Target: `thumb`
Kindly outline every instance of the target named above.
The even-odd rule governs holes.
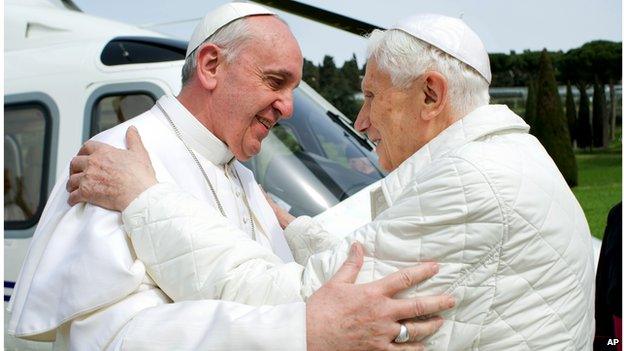
[[[353,284],[355,281],[363,263],[363,250],[362,245],[358,242],[354,242],[351,246],[349,254],[347,258],[341,267],[331,279],[331,281],[335,282],[348,283]]]
[[[135,151],[146,152],[140,136],[136,127],[134,126],[130,126],[127,130],[126,135],[126,139],[127,149],[130,150]]]

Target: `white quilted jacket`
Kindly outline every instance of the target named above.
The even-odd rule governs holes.
[[[590,350],[594,328],[594,273],[589,229],[581,208],[551,159],[536,139],[528,133],[528,126],[505,106],[492,105],[479,108],[448,128],[407,160],[381,182],[381,187],[371,192],[373,221],[340,239],[327,233],[310,217],[300,217],[287,228],[286,235],[296,260],[306,267],[282,264],[259,246],[247,243],[224,224],[220,236],[213,220],[203,216],[202,203],[164,183],[145,191],[124,213],[124,221],[139,257],[145,261],[148,271],[159,285],[175,280],[175,287],[167,293],[175,300],[207,298],[231,299],[251,304],[275,304],[292,301],[300,295],[305,299],[331,277],[344,261],[351,243],[356,240],[364,244],[366,257],[358,282],[371,281],[418,262],[434,260],[440,263],[440,272],[433,278],[404,293],[405,297],[423,296],[447,292],[458,300],[455,308],[442,314],[446,321],[441,330],[427,340],[427,350]],[[179,276],[195,277],[180,281]]]

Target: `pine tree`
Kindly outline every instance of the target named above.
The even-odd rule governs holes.
[[[536,91],[537,89],[535,81],[531,78],[528,82],[527,96],[525,108],[525,112],[524,119],[527,124],[531,127],[530,131],[531,135],[535,133],[534,126],[534,122],[536,114],[537,103],[536,96]]]
[[[553,67],[548,54],[544,48],[540,59],[539,70],[536,116],[534,124],[535,128],[534,134],[539,140],[552,158],[567,182],[571,187],[577,185],[577,169],[576,160],[572,148],[566,120],[559,95]]]
[[[348,82],[335,65],[333,58],[330,56],[325,56],[322,64],[319,69],[319,93],[346,116],[352,120],[356,118],[359,110],[359,106],[355,100],[353,92],[349,89]]]
[[[594,87],[594,91],[592,109],[592,146],[599,148],[607,146],[608,134],[608,126],[606,106],[606,99],[603,86],[596,80]]]
[[[615,140],[615,132],[617,127],[616,124],[616,112],[617,102],[615,90],[614,80],[610,78],[609,83],[609,96],[610,100],[609,107],[609,117],[608,115],[609,123],[609,129],[610,133],[609,136],[609,140]]]
[[[340,74],[337,68],[332,56],[325,55],[322,63],[319,68],[319,88],[322,90],[327,89],[331,89],[332,87],[331,85],[336,83],[336,82],[340,81]]]
[[[318,91],[320,87],[319,84],[319,68],[312,62],[304,59],[302,79],[304,81],[314,89]]]
[[[361,85],[360,72],[355,54],[353,54],[352,58],[344,63],[341,69],[341,72],[344,78],[348,83],[348,88],[354,93],[358,93],[361,89]]]
[[[577,129],[577,146],[580,148],[584,148],[591,147],[591,127],[590,120],[589,101],[585,85],[580,83],[578,87],[580,92],[580,96]]]
[[[576,127],[577,119],[576,108],[570,82],[568,82],[566,92],[566,117],[568,125],[568,129],[572,144],[573,146],[576,139]]]

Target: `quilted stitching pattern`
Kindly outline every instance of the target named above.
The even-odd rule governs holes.
[[[213,208],[168,184],[159,184],[147,190],[126,209],[123,214],[125,225],[135,248],[138,258],[144,261],[147,271],[154,280],[174,301],[204,299],[214,299],[231,300],[253,305],[286,303],[301,300],[299,293],[302,267],[296,264],[285,264],[268,250],[256,242],[248,239],[245,234],[232,225]]]
[[[338,237],[328,234],[321,225],[308,216],[299,216],[285,229],[284,234],[296,262],[304,266],[312,253],[328,250],[339,241]]]
[[[589,230],[582,210],[551,159],[536,139],[517,128],[501,128],[495,119],[483,115],[464,119],[453,137],[464,138],[481,133],[478,138],[443,152],[436,152],[436,147],[441,148],[442,141],[400,166],[401,170],[383,186],[392,204],[371,223],[359,229],[331,250],[312,256],[304,274],[304,293],[310,294],[331,276],[344,260],[350,243],[356,240],[364,243],[369,257],[357,281],[366,282],[421,261],[436,260],[442,265],[438,275],[402,296],[410,297],[451,291],[459,302],[454,311],[442,314],[447,320],[441,330],[427,341],[428,350],[589,350],[593,331],[593,263]],[[503,116],[511,123],[523,124],[517,116]],[[494,131],[490,133],[479,131],[479,122]]]

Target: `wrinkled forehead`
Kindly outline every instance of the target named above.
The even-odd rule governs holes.
[[[380,85],[384,85],[391,84],[390,78],[389,74],[382,70],[377,63],[375,59],[372,57],[366,62],[366,68],[364,77],[361,84],[363,91],[371,89],[376,86]]]

